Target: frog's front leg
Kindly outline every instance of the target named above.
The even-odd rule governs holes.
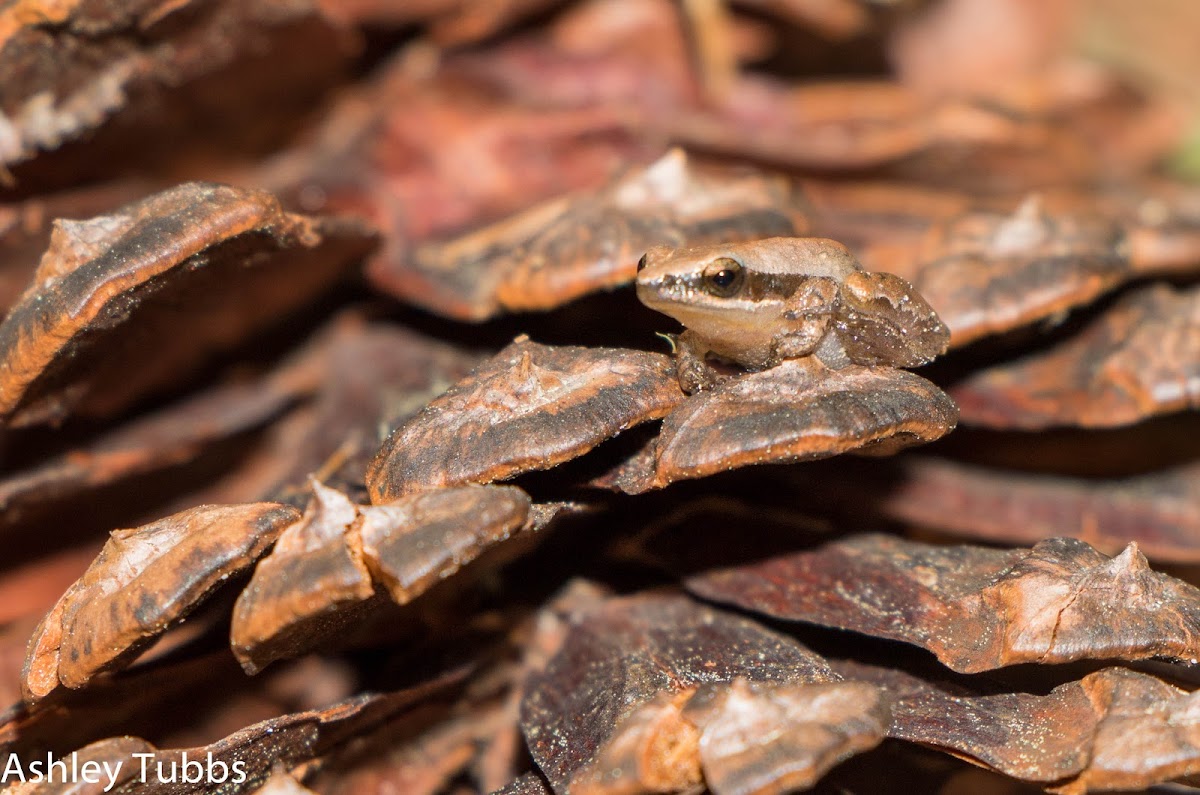
[[[782,328],[773,341],[772,354],[776,361],[800,358],[814,354],[822,347],[822,343],[834,333],[834,314],[839,299],[838,286],[833,280],[825,277],[811,277],[806,280],[787,301],[782,317]]]
[[[707,360],[711,349],[692,330],[686,330],[675,339],[676,348],[675,352],[677,376],[681,387],[685,393],[691,394],[710,389],[731,377],[716,370]]]

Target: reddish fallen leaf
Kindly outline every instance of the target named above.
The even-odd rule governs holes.
[[[79,545],[55,554],[39,557],[36,561],[17,566],[7,567],[0,575],[0,626],[11,627],[32,620],[25,634],[26,641],[40,619],[70,585],[83,574],[99,552],[103,542],[95,541],[90,545]],[[0,697],[0,704],[13,702]],[[13,676],[12,683],[19,682],[19,676]],[[23,641],[20,658],[24,658]]]
[[[879,512],[922,526],[988,541],[1015,544],[1031,544],[1066,532],[1112,554],[1133,541],[1153,560],[1186,564],[1200,563],[1200,465],[1190,464],[1132,477],[1093,479],[1059,477],[998,470],[950,461],[910,458],[903,462],[898,476],[890,486],[880,483]],[[843,488],[858,492],[864,481],[858,472]]]
[[[1019,692],[997,692],[994,688],[932,683],[894,669],[839,662],[835,668],[849,679],[863,679],[886,689],[892,700],[893,721],[890,736],[941,749],[1019,779],[1039,783],[1051,791],[1068,795],[1110,790],[1130,791],[1196,775],[1200,768],[1200,744],[1196,739],[1196,696],[1149,675],[1122,668],[1106,668],[1057,687],[1044,695]]]
[[[747,465],[812,460],[860,449],[887,452],[939,438],[954,427],[957,415],[953,403],[935,385],[913,374],[889,368],[869,368],[852,365],[838,370],[829,369],[812,357],[788,361],[768,370],[733,379],[711,390],[690,397],[668,416],[655,443],[622,467],[612,481],[626,493],[638,493],[683,479],[698,478]]]
[[[84,687],[97,673],[125,666],[139,652],[180,621],[225,580],[248,568],[297,514],[292,508],[270,502],[237,506],[202,506],[139,528],[115,531],[92,565],[55,605],[33,636],[22,675],[22,686],[27,700],[41,699],[60,684],[73,688]]]
[[[698,595],[784,619],[805,621],[914,644],[935,653],[940,661],[955,671],[971,673],[1022,663],[1054,664],[1084,659],[1200,658],[1200,590],[1170,576],[1152,571],[1134,544],[1112,559],[1076,539],[1058,538],[1039,543],[1031,550],[1002,550],[964,546],[933,546],[882,535],[866,535],[828,544],[817,549],[688,577],[687,586]]]
[[[216,353],[309,301],[338,278],[369,245],[370,237],[356,222],[309,218],[285,213],[270,194],[201,183],[189,183],[124,207],[116,213],[81,222],[59,221],[32,286],[0,325],[0,415],[16,426],[63,419],[71,413],[112,414],[148,392],[163,388]]]
[[[521,337],[433,402],[389,437],[368,470],[367,483],[373,503],[381,504],[418,490],[506,479],[525,472],[546,469],[576,457],[631,426],[661,417],[682,398],[670,358],[662,355],[618,349],[544,346]]]
[[[356,506],[345,494],[313,482],[313,499],[303,517],[282,532],[273,551],[258,564],[253,577],[234,606],[231,636],[233,651],[248,673],[255,673],[271,662],[306,651],[343,624],[375,606],[377,588],[386,590],[398,604],[405,604],[520,530],[528,528],[531,516],[528,496],[514,487],[466,487],[421,493],[381,506]],[[534,514],[534,521],[549,521],[553,514]]]
[[[810,209],[814,231],[849,243],[869,269],[898,273],[911,281],[951,327],[954,347],[1042,320],[1053,320],[1130,281],[1148,275],[1193,273],[1200,256],[1200,237],[1195,220],[1183,206],[1176,186],[1165,184],[1138,185],[1100,195],[1076,190],[1039,191],[1018,200],[1006,196],[984,199],[961,192],[934,189],[902,183],[852,183],[804,180],[802,194]]]
[[[670,596],[643,596],[612,600],[575,620],[558,652],[543,672],[533,675],[522,710],[522,727],[535,760],[557,792],[610,793],[644,791],[675,791],[705,783],[717,793],[750,791],[781,792],[814,783],[836,761],[877,743],[887,726],[886,709],[870,687],[841,684],[822,659],[790,639],[739,617]],[[757,751],[744,747],[745,734],[779,738]]]
[[[53,221],[60,218],[80,219],[111,212],[115,208],[146,195],[150,190],[145,184],[130,180],[111,182],[32,198],[22,201],[0,204],[0,313],[7,313],[32,280],[40,257],[49,245]]]
[[[624,176],[603,190],[574,194],[534,207],[510,219],[450,241],[416,249],[406,278],[395,285],[402,298],[460,320],[482,321],[498,313],[550,309],[587,294],[633,281],[640,254],[653,245],[696,245],[792,234],[797,231],[790,213],[787,181],[755,172],[723,172],[691,164],[682,150],[674,150],[652,165]]]
[[[670,115],[652,112],[647,124],[666,130],[676,140],[687,145],[814,170],[855,170],[885,164],[924,151],[957,146],[1016,145],[1031,149],[1050,135],[1050,130],[1035,123],[1020,123],[984,106],[956,100],[929,101],[895,83],[876,81],[789,85],[765,76],[746,74],[729,89],[726,101],[715,109],[685,110]]]
[[[1053,349],[983,370],[952,388],[965,422],[992,428],[1034,430],[1055,426],[1109,427],[1131,424],[1150,416],[1200,407],[1200,290],[1178,291],[1162,284],[1149,286],[1129,294],[1081,332]]]

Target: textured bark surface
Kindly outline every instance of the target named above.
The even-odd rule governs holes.
[[[795,642],[743,619],[674,597],[639,597],[612,601],[578,617],[544,671],[534,676],[522,708],[522,724],[532,753],[556,791],[615,793],[685,789],[703,783],[717,792],[783,792],[811,784],[838,761],[879,742],[887,725],[887,709],[870,686],[843,684],[822,658]],[[746,747],[747,734],[760,731],[780,736],[779,741]]]
[[[1197,277],[1200,267],[1195,12],[1185,0],[1027,2],[826,0],[0,0],[0,661],[0,789],[42,793],[100,792],[105,782],[36,780],[32,761],[122,765],[111,791],[240,795],[672,793],[1077,793],[1184,787],[1200,780],[1194,660],[1200,659]]]

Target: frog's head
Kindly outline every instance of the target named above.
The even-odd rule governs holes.
[[[648,306],[673,316],[677,314],[672,308],[702,309],[723,307],[729,309],[747,301],[748,269],[740,259],[721,249],[710,247],[675,249],[664,246],[650,248],[639,261],[636,284],[639,299]]]
[[[648,306],[680,319],[680,310],[690,314],[702,310],[752,314],[761,319],[792,297],[814,277],[822,277],[839,282],[860,267],[846,248],[835,241],[816,238],[769,238],[764,240],[676,249],[660,246],[649,249],[638,264],[637,291],[639,299]]]

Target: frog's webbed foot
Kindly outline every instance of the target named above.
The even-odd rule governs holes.
[[[691,394],[711,389],[734,376],[718,371],[708,360],[709,350],[689,332],[686,331],[677,338],[675,352],[677,377],[684,393]]]

